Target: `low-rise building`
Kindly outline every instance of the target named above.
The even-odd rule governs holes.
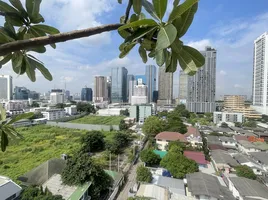
[[[0,176],[0,199],[7,200],[13,200],[18,199],[19,196],[22,190],[22,188],[10,179],[6,177],[2,176]]]
[[[193,160],[198,164],[200,171],[203,168],[207,168],[208,161],[206,161],[205,156],[203,152],[191,151],[184,151],[184,156],[188,158],[189,159]]]
[[[167,188],[152,184],[141,184],[137,192],[136,196],[139,197],[145,197],[156,200],[169,200],[169,192]]]
[[[187,129],[187,133],[184,134],[185,137],[188,142],[194,147],[202,147],[203,144],[202,139],[202,138],[198,129],[194,127],[190,126],[188,126]]]
[[[249,155],[249,153],[254,152],[259,152],[260,150],[256,148],[256,146],[252,143],[248,141],[243,140],[239,140],[237,143],[238,147],[238,150],[243,153]]]
[[[168,146],[169,142],[174,141],[179,141],[187,143],[187,141],[184,136],[184,135],[177,132],[162,132],[158,134],[155,137],[157,148],[160,150],[165,151]]]
[[[69,107],[65,107],[64,109],[66,113],[66,114],[73,115],[77,114],[77,106],[76,105],[72,105]]]
[[[51,110],[47,110],[43,112],[40,112],[43,114],[44,118],[46,118],[48,121],[55,120],[65,117],[66,114],[64,110],[58,109],[49,109]]]
[[[234,159],[241,165],[245,165],[251,168],[256,175],[263,175],[261,174],[265,171],[262,168],[262,166],[253,160],[253,159],[246,155],[239,153],[233,155]]]
[[[28,100],[12,100],[8,101],[4,101],[0,102],[0,105],[1,103],[3,107],[8,111],[18,111],[23,110],[29,107],[29,104]]]
[[[263,170],[266,170],[264,171],[268,172],[268,153],[264,152],[252,152],[248,155],[250,155],[252,159],[262,166]]]
[[[213,115],[213,121],[216,125],[217,124],[224,122],[226,123],[231,122],[233,123],[238,122],[242,123],[244,120],[244,115],[242,113],[226,112],[214,112]]]
[[[229,148],[234,149],[238,148],[236,146],[236,142],[232,137],[220,136],[219,139],[221,141],[222,145],[228,149]]]
[[[152,114],[152,105],[150,104],[145,104],[143,105],[134,105],[130,106],[129,112],[130,114],[130,118],[135,118],[136,121],[142,124],[146,119],[147,118],[151,116]]]

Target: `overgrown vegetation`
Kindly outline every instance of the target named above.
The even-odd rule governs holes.
[[[140,155],[141,161],[145,163],[148,166],[155,166],[159,165],[161,160],[160,156],[154,153],[152,149],[148,149],[141,151]]]
[[[137,182],[141,182],[150,183],[152,180],[152,174],[148,168],[141,165],[141,166],[138,167],[136,173],[137,173],[137,177],[136,178]]]
[[[256,180],[257,176],[256,176],[251,168],[245,165],[240,165],[236,167],[235,168],[237,176],[242,177],[248,178],[251,179]]]
[[[121,120],[122,120],[126,117],[122,116],[101,116],[89,115],[69,122],[71,122],[71,123],[88,124],[107,125],[119,125]]]
[[[37,187],[33,186],[29,186],[29,187],[23,189],[21,194],[20,197],[21,200],[63,200],[62,196],[58,195],[54,195],[54,197],[51,192],[47,190],[47,188],[46,187],[44,192],[42,188],[41,189]]]

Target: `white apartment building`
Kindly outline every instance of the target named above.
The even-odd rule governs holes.
[[[56,109],[50,109],[52,110],[47,110],[43,112],[40,112],[43,114],[44,118],[46,118],[48,120],[55,120],[65,117],[66,114],[64,110]]]
[[[188,91],[186,107],[190,112],[199,113],[213,112],[216,111],[215,95],[216,89],[216,59],[217,51],[214,49],[210,47],[206,47],[205,51],[201,51],[201,52],[205,58],[205,65],[198,69],[198,70],[194,76],[189,76],[188,79],[188,84],[187,86],[188,88],[187,93]]]
[[[142,79],[138,79],[138,85],[134,85],[133,97],[132,95],[131,100],[131,105],[145,104],[148,103],[148,87],[142,83]]]
[[[267,99],[268,93],[267,94],[268,90],[267,91],[268,85],[268,80],[267,76],[268,72],[268,31],[263,34],[254,41],[254,54],[253,75],[253,107],[257,112],[268,115],[268,110],[267,106],[268,104],[268,97]]]
[[[12,76],[8,75],[0,75],[0,100],[12,100],[13,98],[13,91]]]
[[[216,124],[218,124],[223,122],[228,123],[226,122],[231,122],[233,123],[238,122],[243,123],[244,119],[244,117],[243,113],[239,113],[225,112],[213,112],[213,122]]]
[[[77,106],[76,105],[72,105],[69,107],[65,107],[64,109],[66,113],[66,114],[73,115],[77,114]]]
[[[11,100],[9,101],[4,101],[0,102],[0,105],[1,103],[3,107],[8,111],[17,110],[21,110],[25,109],[29,107],[29,102],[26,100]]]

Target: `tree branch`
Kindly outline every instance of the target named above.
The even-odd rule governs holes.
[[[71,31],[72,32],[61,33],[53,35],[41,37],[33,38],[25,40],[21,40],[7,43],[5,44],[0,45],[0,56],[2,56],[12,52],[26,49],[39,46],[43,46],[56,43],[63,42],[70,40],[86,37],[110,31],[117,30],[123,24],[108,24],[110,25],[105,25],[92,28],[87,28],[87,29]]]
[[[130,11],[132,6],[132,1],[134,0],[129,0],[125,15],[125,19],[124,23],[126,24],[128,20]]]

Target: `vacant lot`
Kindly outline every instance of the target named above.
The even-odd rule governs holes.
[[[119,125],[120,121],[126,117],[122,116],[94,116],[90,115],[92,116],[86,116],[82,118],[77,119],[69,122],[73,123],[88,124],[107,125]]]
[[[24,140],[20,140],[18,144],[14,144],[8,147],[6,152],[0,152],[0,175],[8,176],[9,177],[16,181],[17,177],[31,170],[31,169],[52,158],[60,158],[61,154],[71,154],[75,151],[80,147],[80,139],[82,135],[86,133],[86,131],[61,128],[42,125],[26,128],[19,128],[18,131],[24,136]],[[107,140],[111,138],[114,132],[104,132]]]

